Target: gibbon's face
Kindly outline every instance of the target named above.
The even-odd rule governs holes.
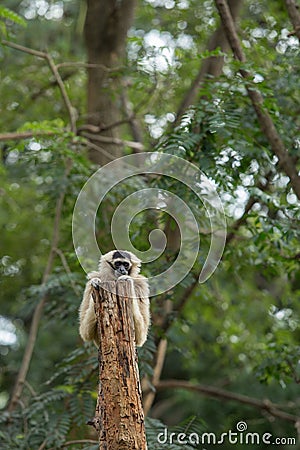
[[[109,263],[114,271],[114,274],[116,278],[120,277],[122,275],[130,275],[132,264],[131,260],[130,255],[126,252],[115,251],[113,254],[112,259]]]

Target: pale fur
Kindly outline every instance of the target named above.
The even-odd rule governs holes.
[[[102,256],[100,260],[98,271],[94,271],[88,274],[88,281],[86,285],[79,311],[79,322],[80,320],[79,333],[84,341],[94,341],[98,347],[100,343],[100,338],[97,329],[96,317],[94,307],[94,302],[92,296],[93,287],[102,282],[109,281],[114,281],[118,278],[125,279],[131,279],[133,288],[132,297],[133,317],[134,321],[136,345],[141,346],[146,342],[150,320],[149,286],[147,278],[139,274],[141,262],[133,253],[126,251],[130,256],[130,262],[132,265],[130,276],[126,276],[116,277],[113,269],[108,263],[108,261],[113,262],[113,255],[116,249]]]

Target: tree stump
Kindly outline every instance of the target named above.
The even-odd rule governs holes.
[[[98,290],[94,289],[93,294],[98,330],[101,340],[98,352],[99,368],[99,389],[95,417],[93,423],[99,435],[99,450],[147,450],[144,422],[144,416],[141,397],[141,391],[137,361],[137,353],[135,343],[134,326],[132,314],[132,303],[131,282],[127,280],[121,280],[117,282],[102,282]]]

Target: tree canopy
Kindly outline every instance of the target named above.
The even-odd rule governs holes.
[[[183,209],[175,221],[166,207],[176,196],[188,206],[199,227],[199,252],[186,278],[151,300],[152,324],[148,342],[138,351],[149,449],[209,448],[213,441],[197,442],[196,437],[208,433],[239,432],[236,448],[245,449],[241,431],[259,434],[260,441],[252,441],[251,449],[268,447],[262,436],[268,433],[284,448],[294,448],[299,422],[300,347],[299,342],[300,245],[299,208],[300,193],[299,154],[300,61],[299,57],[300,21],[299,5],[293,0],[270,2],[263,0],[120,0],[4,0],[0,8],[0,71],[1,225],[0,354],[0,449],[97,449],[97,438],[86,422],[93,416],[97,394],[97,356],[94,346],[81,343],[78,333],[78,309],[87,277],[77,258],[72,239],[72,217],[76,201],[83,186],[98,168],[129,154],[138,160],[140,153],[172,155],[202,172],[221,200],[227,226],[226,245],[215,271],[202,285],[197,281],[211,245],[213,214],[190,187],[168,175],[140,173],[110,189],[96,214],[96,238],[102,254],[114,248],[111,225],[115,211],[127,198],[135,198],[141,209],[128,220],[128,234],[136,251],[147,251],[150,243],[159,247],[161,234],[150,237],[153,228],[165,233],[167,244],[161,256],[143,266],[142,273],[149,277],[162,273],[174,264],[182,249],[181,238],[190,226]],[[138,194],[149,187],[159,191],[154,207],[148,208],[148,197]],[[89,215],[100,192],[91,192],[86,207]],[[127,219],[125,207],[118,217],[118,235]],[[178,437],[181,432],[194,437],[183,445]]]

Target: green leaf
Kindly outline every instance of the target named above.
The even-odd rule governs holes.
[[[26,20],[22,17],[16,13],[9,9],[3,6],[0,6],[0,19],[4,20],[8,20],[23,27],[26,27],[27,25]]]

